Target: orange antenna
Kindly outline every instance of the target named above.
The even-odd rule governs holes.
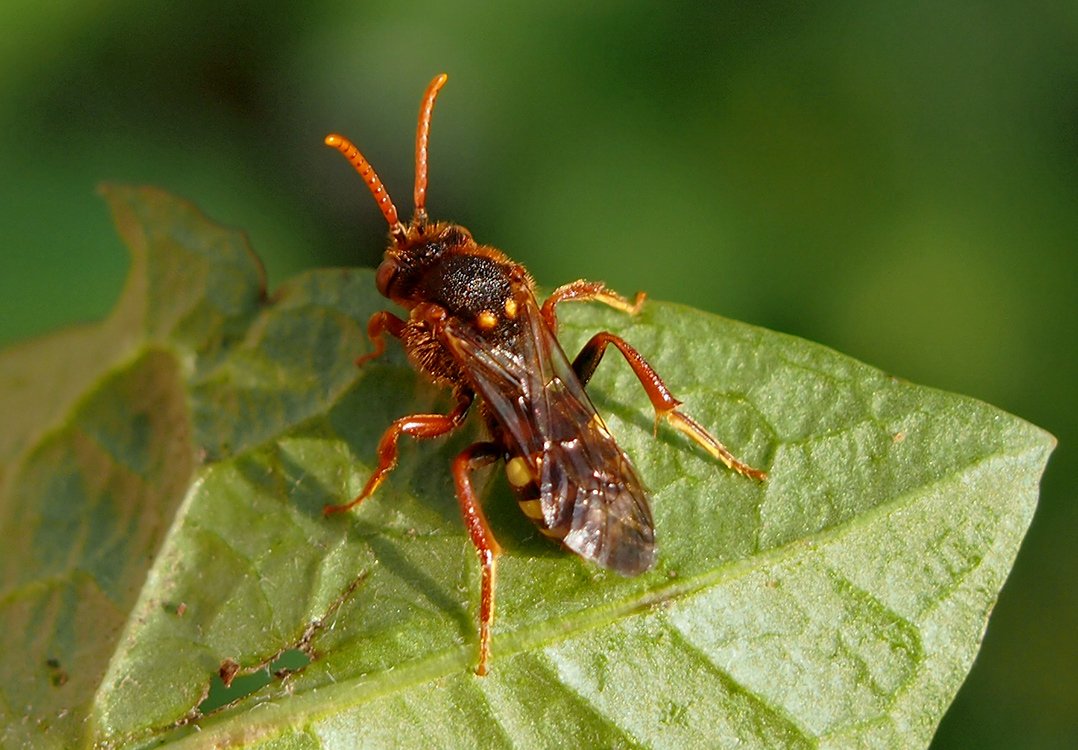
[[[398,245],[402,244],[406,236],[406,230],[399,220],[397,210],[383,184],[373,168],[356,147],[347,139],[337,134],[330,134],[325,137],[324,141],[326,145],[336,149],[348,160],[364,180],[387,222],[392,236]]]
[[[434,104],[439,91],[447,80],[447,75],[443,73],[435,77],[427,87],[420,108],[416,139],[415,162],[415,180],[414,195],[415,219],[416,223],[425,223],[427,217],[425,207],[428,167],[428,150],[430,123]]]

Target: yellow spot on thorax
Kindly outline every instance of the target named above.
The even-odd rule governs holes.
[[[494,312],[487,310],[481,310],[477,316],[477,324],[481,330],[488,331],[496,327],[498,323],[498,317]]]

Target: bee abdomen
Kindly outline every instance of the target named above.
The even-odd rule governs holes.
[[[525,516],[529,518],[545,536],[559,540],[564,539],[569,530],[568,524],[560,524],[550,525],[540,499],[540,491],[531,468],[525,458],[518,455],[507,460],[505,466],[507,479],[516,496],[518,505]]]

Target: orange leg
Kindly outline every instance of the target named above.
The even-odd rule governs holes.
[[[480,615],[479,659],[475,671],[480,676],[487,674],[490,654],[491,631],[494,618],[496,559],[501,550],[492,533],[473,489],[469,475],[472,470],[497,459],[502,451],[496,443],[481,442],[469,446],[453,460],[452,469],[458,500],[467,530],[478,554],[482,568]]]
[[[372,495],[383,480],[396,465],[398,456],[397,444],[400,436],[404,434],[419,439],[429,439],[447,434],[459,426],[463,421],[474,397],[471,391],[460,391],[458,395],[458,403],[449,414],[417,414],[403,417],[394,421],[381,437],[378,447],[378,464],[362,491],[350,502],[338,505],[326,505],[322,511],[327,515],[345,511],[354,507]]]
[[[698,444],[713,457],[720,460],[729,468],[747,477],[759,480],[766,480],[767,474],[740,461],[719,441],[691,417],[676,409],[683,403],[674,397],[659,375],[635,348],[619,337],[609,332],[600,332],[591,338],[574,360],[573,369],[581,380],[586,385],[594,373],[608,345],[613,344],[624,357],[641,383],[656,412],[656,428],[660,418],[665,418],[675,429],[684,434]]]
[[[405,322],[390,312],[383,310],[373,314],[369,320],[367,329],[368,335],[374,347],[373,351],[358,357],[355,361],[356,366],[361,366],[383,354],[385,350],[385,343],[384,334],[388,333],[395,338],[400,339],[404,330]]]
[[[646,298],[645,292],[637,292],[632,302],[619,294],[609,289],[601,282],[594,282],[581,279],[557,288],[543,304],[541,311],[543,318],[552,331],[557,332],[556,305],[564,301],[597,301],[631,315],[636,315]]]

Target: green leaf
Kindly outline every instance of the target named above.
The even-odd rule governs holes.
[[[990,612],[1034,512],[1039,479],[1055,440],[1040,429],[975,400],[905,383],[818,345],[670,304],[651,302],[633,319],[599,306],[566,306],[562,337],[570,352],[601,327],[621,333],[649,358],[692,414],[747,461],[772,473],[765,485],[734,475],[666,427],[653,436],[653,414],[629,368],[611,356],[588,389],[652,491],[661,558],[655,570],[632,580],[609,575],[550,544],[519,513],[498,470],[485,475],[488,515],[501,546],[492,674],[473,676],[479,571],[453,496],[447,462],[479,432],[473,425],[448,440],[403,444],[400,466],[372,499],[352,514],[325,519],[321,507],[353,497],[370,473],[380,432],[398,415],[447,407],[447,395],[416,378],[398,349],[359,370],[352,363],[366,349],[365,320],[384,305],[367,270],[323,270],[299,276],[267,299],[260,266],[240,234],[211,224],[191,206],[155,190],[112,187],[104,190],[134,261],[118,310],[106,322],[16,347],[0,356],[2,578],[0,582],[0,739],[5,747],[411,747],[653,746],[832,747],[925,746],[974,659]],[[241,673],[228,693],[217,671],[230,665]]]

